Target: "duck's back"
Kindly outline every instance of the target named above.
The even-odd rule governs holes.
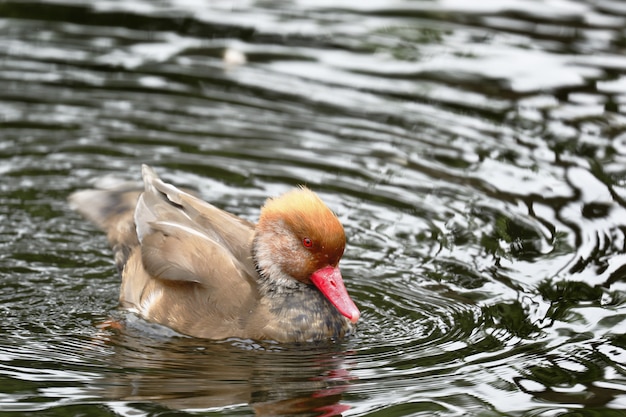
[[[263,327],[265,309],[259,306],[255,267],[252,260],[250,247],[254,230],[253,224],[213,206],[190,194],[162,182],[150,168],[143,167],[145,190],[141,190],[135,183],[118,183],[105,188],[78,191],[70,196],[70,203],[74,208],[106,232],[110,244],[114,250],[116,263],[122,278],[120,301],[122,306],[137,313],[147,319],[170,327],[185,334],[215,339],[240,335],[246,337],[245,333],[255,326]]]

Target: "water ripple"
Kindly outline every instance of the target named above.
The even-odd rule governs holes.
[[[92,4],[46,0],[38,2],[5,1],[0,7],[0,239],[1,386],[0,407],[4,410],[66,413],[159,414],[180,410],[244,414],[536,415],[549,417],[575,411],[607,416],[624,409],[624,298],[626,191],[624,117],[626,62],[621,54],[626,13],[620,1],[507,0],[474,4],[459,1],[403,2],[239,2],[236,8],[224,2],[97,1]],[[265,198],[297,184],[309,184],[337,212],[348,234],[348,247],[341,266],[349,290],[363,313],[355,338],[327,346],[282,346],[243,340],[213,342],[163,335],[143,323],[115,331],[118,280],[104,237],[65,206],[66,195],[105,174],[138,180],[140,163],[152,163],[167,180],[196,189],[207,201],[254,221]],[[246,55],[246,65],[226,66],[222,57],[226,48]]]

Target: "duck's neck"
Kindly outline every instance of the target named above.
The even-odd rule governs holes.
[[[292,277],[283,272],[277,264],[263,262],[254,251],[253,254],[253,261],[258,275],[257,280],[259,287],[260,296],[274,297],[280,295],[288,295],[295,292],[305,291],[309,286],[292,278]]]
[[[288,256],[283,252],[278,252],[275,246],[275,240],[280,238],[280,228],[275,228],[278,230],[269,230],[257,231],[253,239],[251,249],[252,258],[257,272],[261,295],[268,295],[286,292],[288,293],[301,288],[306,285],[295,279],[284,271],[282,265],[289,260],[282,258]],[[270,227],[265,224],[264,228]]]
[[[354,329],[354,325],[337,310],[318,289],[312,285],[308,285],[294,279],[273,265],[269,265],[259,262],[258,254],[253,252],[253,257],[258,275],[257,279],[260,296],[267,304],[269,312],[284,324],[284,331],[298,336],[294,340],[301,342],[331,338],[336,339],[341,338],[351,333]]]
[[[279,287],[271,280],[260,278],[261,282],[260,289],[265,293],[263,299],[269,311],[281,325],[281,331],[290,335],[288,339],[298,342],[306,342],[333,339],[338,340],[354,332],[354,325],[337,310],[318,289],[311,285],[307,285],[294,280],[296,286],[290,287]]]

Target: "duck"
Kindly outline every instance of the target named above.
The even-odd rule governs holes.
[[[163,325],[183,335],[214,340],[235,338],[281,342],[309,342],[341,339],[354,333],[360,312],[346,289],[339,266],[346,244],[345,230],[338,218],[318,195],[305,186],[299,186],[277,197],[266,199],[256,224],[219,208],[199,198],[194,193],[164,182],[149,165],[142,165],[143,187],[125,182],[76,191],[68,197],[70,206],[106,233],[121,280],[119,305],[147,321]]]

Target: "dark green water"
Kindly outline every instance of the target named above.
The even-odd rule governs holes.
[[[0,411],[3,415],[90,416],[243,415],[382,416],[622,416],[626,411],[626,7],[621,0],[381,1],[366,2],[146,0],[36,1],[0,1]],[[151,164],[169,181],[198,189],[205,199],[254,221],[265,198],[302,183],[310,184],[338,214],[348,233],[348,248],[341,265],[346,283],[363,314],[357,336],[331,346],[290,347],[242,341],[213,342],[162,335],[130,316],[127,328],[115,332],[100,325],[110,318],[124,316],[117,310],[118,278],[103,235],[67,207],[66,195],[105,175],[138,180],[141,162]],[[226,48],[246,54],[247,64],[227,66],[222,58]]]

